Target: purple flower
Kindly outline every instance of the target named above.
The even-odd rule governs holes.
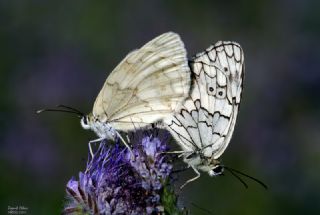
[[[155,137],[151,134],[143,136],[133,143],[132,153],[128,150],[120,143],[113,145],[104,141],[101,142],[99,148],[92,159],[88,161],[85,173],[79,172],[79,180],[72,179],[67,183],[66,192],[69,200],[64,209],[63,214],[143,214],[164,213],[164,204],[162,201],[162,195],[164,188],[168,194],[166,186],[173,166],[168,162],[167,155],[163,152],[167,151],[167,147],[166,143],[168,138],[162,138],[161,135]]]

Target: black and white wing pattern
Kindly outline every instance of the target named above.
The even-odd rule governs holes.
[[[191,60],[190,65],[193,77],[191,92],[183,104],[171,118],[165,121],[168,129],[185,152],[201,152],[204,156],[216,159],[220,157],[227,147],[233,134],[240,103],[242,90],[244,73],[244,57],[242,49],[239,44],[234,42],[219,41],[215,45],[211,46],[203,52],[198,54]]]

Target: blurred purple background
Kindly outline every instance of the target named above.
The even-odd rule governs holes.
[[[8,206],[24,205],[29,208],[27,214],[59,214],[63,205],[65,184],[71,177],[84,168],[87,155],[87,141],[96,137],[93,133],[82,129],[77,118],[64,114],[53,113],[35,114],[36,109],[63,104],[75,107],[85,112],[90,112],[94,101],[108,74],[127,53],[162,33],[172,31],[179,33],[187,48],[189,57],[219,40],[232,40],[241,44],[245,53],[246,72],[245,87],[240,113],[233,138],[222,159],[225,164],[245,172],[264,181],[271,188],[267,191],[247,180],[249,187],[248,191],[230,174],[217,178],[210,178],[205,174],[197,181],[184,189],[181,195],[184,205],[194,214],[204,213],[192,203],[219,214],[315,214],[320,212],[320,174],[318,168],[320,161],[320,42],[320,1],[305,0],[256,1],[252,0],[228,1],[112,1],[40,1],[32,0],[21,1],[0,1],[0,40],[1,54],[0,63],[1,127],[0,164],[2,172],[0,179],[1,184],[0,198],[1,214],[6,214]],[[191,170],[184,173],[186,178],[194,174]]]

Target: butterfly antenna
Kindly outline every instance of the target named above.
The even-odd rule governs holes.
[[[75,112],[83,116],[86,115],[84,113],[75,108],[68,106],[60,104],[61,105],[57,105],[58,108],[64,108]]]
[[[83,117],[79,115],[80,114],[72,111],[65,110],[53,109],[40,109],[42,110],[37,110],[36,113],[39,114],[43,112],[61,112],[68,113],[77,114],[77,116],[81,117],[79,118]]]
[[[266,189],[267,191],[268,187],[265,183],[264,183],[256,178],[255,178],[240,171],[229,167],[225,167],[225,166],[223,167],[227,170],[233,175],[237,178],[244,184],[247,189],[248,187],[248,186],[238,175],[234,174],[237,173],[250,179],[256,182]]]
[[[246,189],[248,188],[248,185],[242,180],[244,179],[242,179],[231,170],[227,168],[223,167],[227,170],[236,178],[243,184]]]
[[[85,114],[78,110],[74,108],[69,107],[64,105],[58,105],[57,108],[66,108],[64,109],[54,109],[52,108],[37,110],[36,113],[39,114],[43,112],[60,112],[76,114],[79,118],[81,118],[86,115]]]

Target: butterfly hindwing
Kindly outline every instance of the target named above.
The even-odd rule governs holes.
[[[193,78],[190,96],[186,100],[179,111],[173,116],[171,120],[166,121],[169,130],[184,150],[189,152],[201,150],[203,154],[209,157],[213,156],[214,159],[219,158],[229,144],[234,128],[239,107],[241,95],[244,70],[244,60],[242,48],[237,43],[231,42],[222,42],[220,41],[203,52],[196,55],[190,63],[190,66]]]

